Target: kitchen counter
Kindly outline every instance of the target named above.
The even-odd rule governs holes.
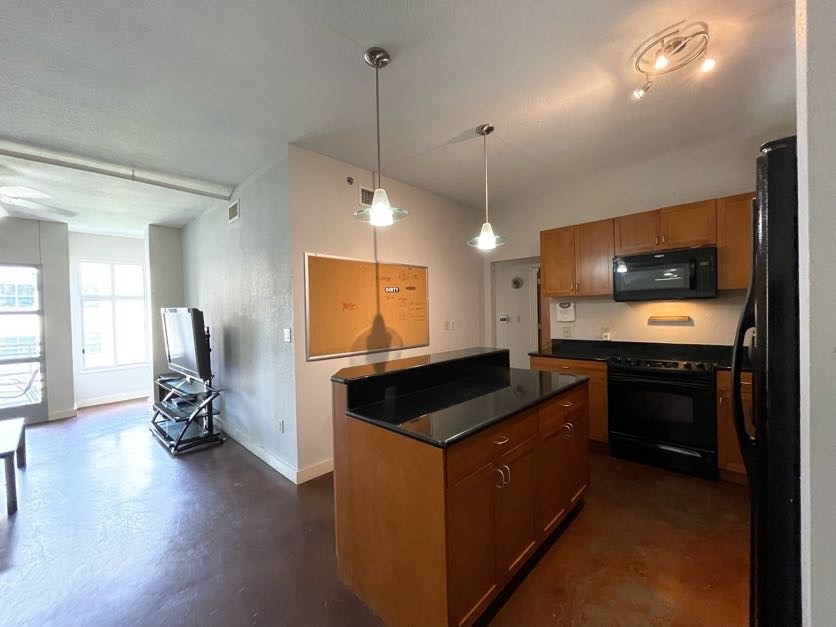
[[[718,367],[730,367],[732,346],[720,345],[707,345],[593,340],[564,340],[553,339],[550,349],[531,352],[531,356],[604,361],[610,356],[652,358],[685,361],[699,361],[716,363]]]
[[[446,383],[430,388],[349,409],[347,415],[428,443],[436,446],[445,447],[504,419],[565,391],[588,379],[584,376],[565,375],[533,370],[510,368]]]

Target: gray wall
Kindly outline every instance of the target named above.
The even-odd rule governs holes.
[[[287,156],[285,151],[279,161],[238,186],[235,193],[240,202],[241,218],[228,224],[225,202],[190,223],[184,231],[183,246],[186,304],[202,309],[212,335],[212,363],[217,385],[225,389],[223,423],[226,432],[277,470],[294,479],[297,466],[293,353],[292,344],[283,342],[282,329],[293,327]],[[284,434],[279,426],[284,419]]]
[[[0,220],[0,263],[40,265],[42,269],[44,315],[44,346],[46,361],[47,408],[49,419],[67,418],[76,415],[73,378],[70,313],[68,228],[67,224],[5,217]]]
[[[802,581],[804,589],[803,604],[806,625],[836,625],[836,596],[833,591],[836,580],[836,543],[833,538],[836,524],[836,491],[833,486],[836,469],[836,388],[833,381],[836,370],[836,328],[832,321],[836,303],[836,284],[833,269],[836,264],[836,127],[836,73],[833,66],[836,59],[836,3],[830,0],[798,0],[797,5],[797,81],[798,85],[800,302],[802,425]]]
[[[148,225],[146,233],[146,260],[147,286],[146,293],[147,297],[152,361],[152,378],[149,384],[153,389],[153,379],[158,375],[169,370],[167,364],[160,311],[162,308],[184,306],[182,235],[182,229],[153,225]]]

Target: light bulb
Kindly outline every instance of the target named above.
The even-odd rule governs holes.
[[[643,98],[653,85],[652,81],[647,80],[644,85],[640,88],[634,90],[633,95],[634,99],[639,100]]]
[[[381,188],[377,188],[374,193],[369,213],[369,221],[372,226],[385,226],[392,225],[394,221],[392,209],[386,191]]]
[[[710,57],[706,57],[701,63],[700,70],[704,73],[710,72],[716,65],[716,60]]]
[[[656,70],[662,70],[668,65],[669,61],[667,57],[661,49],[657,54],[655,60],[654,66]]]
[[[484,222],[482,226],[480,234],[477,243],[477,248],[484,250],[487,250],[496,248],[496,239],[491,224],[488,222]]]

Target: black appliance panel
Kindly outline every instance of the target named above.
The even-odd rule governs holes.
[[[716,247],[704,247],[637,255],[617,257],[613,259],[613,296],[616,301],[632,301],[701,298],[717,297],[716,262]]]

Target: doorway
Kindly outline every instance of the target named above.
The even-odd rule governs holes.
[[[537,350],[539,342],[538,333],[538,291],[539,257],[529,258],[496,262],[492,263],[493,291],[493,325],[495,346],[509,349],[511,366],[517,368],[529,368],[529,352]]]
[[[28,265],[0,265],[0,419],[11,417],[24,417],[29,421],[41,421],[47,419],[46,393],[44,380],[45,362],[43,347],[43,307],[41,273],[40,267]]]

